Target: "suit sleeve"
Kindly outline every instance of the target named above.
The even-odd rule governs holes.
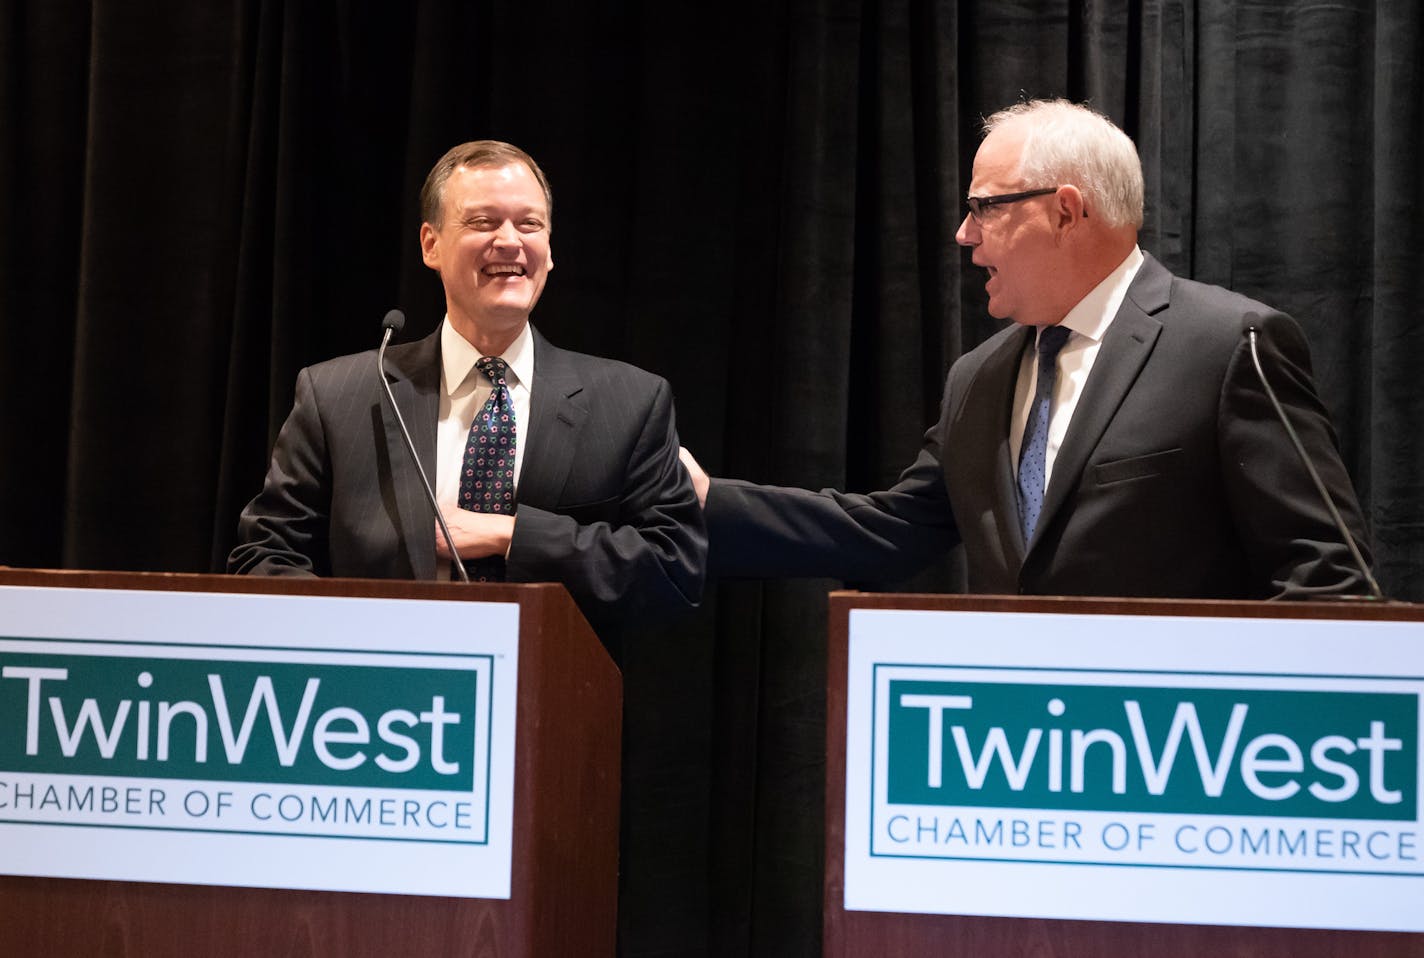
[[[262,491],[244,509],[239,520],[238,544],[228,556],[228,572],[238,574],[279,575],[327,575],[330,490],[325,435],[317,408],[310,370],[304,369],[298,374],[294,406],[276,441]]]
[[[1368,591],[1365,581],[1274,410],[1254,366],[1247,337],[1243,336],[1227,371],[1219,408],[1221,455],[1231,507],[1255,579],[1267,595],[1283,598]],[[1258,345],[1263,371],[1367,563],[1370,556],[1363,517],[1326,410],[1314,387],[1308,345],[1295,321],[1281,313],[1269,313],[1262,321]]]
[[[595,627],[629,622],[691,608],[700,601],[704,581],[707,543],[703,517],[688,475],[679,460],[672,399],[666,382],[659,379],[641,421],[642,425],[625,472],[616,521],[577,522],[574,517],[520,503],[507,561],[509,581],[561,581]]]
[[[941,436],[947,417],[942,414],[940,423],[929,430],[916,461],[904,471],[890,490],[866,494],[850,494],[828,489],[817,492],[795,488],[758,485],[737,480],[713,479],[706,504],[709,541],[709,572],[714,576],[743,577],[817,577],[866,582],[888,582],[907,578],[960,541],[944,482]]]

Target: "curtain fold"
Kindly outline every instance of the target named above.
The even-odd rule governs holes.
[[[1348,358],[1350,381],[1365,397],[1356,419],[1343,426],[1353,437],[1355,477],[1369,503],[1377,557],[1377,577],[1392,595],[1414,601],[1424,600],[1424,431],[1416,427],[1424,416],[1424,391],[1419,385],[1420,327],[1424,312],[1424,228],[1419,214],[1424,204],[1424,106],[1424,13],[1418,4],[1402,0],[1381,0],[1375,7],[1369,124],[1359,151],[1366,154],[1370,168],[1370,190],[1359,184],[1352,216],[1369,219],[1368,254],[1372,280],[1367,299],[1371,309],[1366,351]]]

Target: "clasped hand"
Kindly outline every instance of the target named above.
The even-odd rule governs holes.
[[[679,447],[679,459],[689,474],[700,506],[705,507],[710,484],[710,478],[693,456],[689,450],[684,447]]]
[[[462,560],[474,559],[489,556],[507,556],[515,522],[516,516],[490,513],[480,513],[458,508],[442,508],[441,512],[449,528],[454,545]],[[437,522],[435,539],[437,555],[445,559],[453,558]]]

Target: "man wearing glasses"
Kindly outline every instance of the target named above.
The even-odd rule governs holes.
[[[907,576],[958,542],[965,544],[971,593],[1239,598],[1296,597],[1362,591],[1366,579],[1292,448],[1256,373],[1245,329],[1258,328],[1262,360],[1274,390],[1356,540],[1363,543],[1363,521],[1325,409],[1314,391],[1306,342],[1293,319],[1238,294],[1176,277],[1136,246],[1143,215],[1142,167],[1132,141],[1104,116],[1062,100],[1024,102],[989,117],[973,169],[967,213],[955,237],[987,275],[988,311],[1013,324],[958,360],[949,372],[939,420],[927,433],[919,456],[890,490],[864,495],[760,486],[729,479],[710,482],[690,456],[684,455],[707,513],[712,572],[744,576],[800,575],[884,582]]]

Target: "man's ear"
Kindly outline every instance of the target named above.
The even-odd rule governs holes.
[[[1054,226],[1061,235],[1065,235],[1073,230],[1081,221],[1089,216],[1085,198],[1079,188],[1071,184],[1067,184],[1059,188],[1053,199]]]
[[[440,265],[438,243],[438,233],[429,222],[421,224],[419,238],[422,251],[423,262],[430,268],[438,271]]]

